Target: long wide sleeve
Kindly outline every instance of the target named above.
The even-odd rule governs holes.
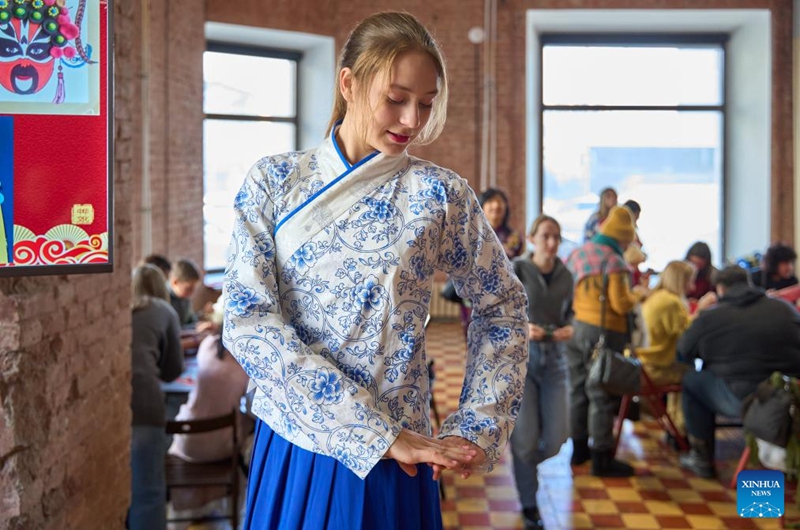
[[[354,374],[346,375],[326,357],[310,349],[298,335],[298,331],[282,316],[273,236],[275,225],[275,205],[268,189],[267,180],[273,168],[269,159],[264,159],[251,170],[235,201],[236,220],[224,285],[225,315],[223,338],[224,343],[260,390],[258,415],[289,441],[299,442],[319,453],[334,457],[363,479],[392,444],[401,431],[401,426],[376,406],[373,395],[354,380]],[[285,163],[277,169],[285,170]]]
[[[439,267],[452,278],[459,296],[471,300],[473,308],[472,321],[468,330],[468,348],[466,372],[458,410],[443,422],[439,437],[462,436],[485,450],[489,469],[497,462],[510,436],[520,404],[526,371],[527,353],[527,296],[494,232],[482,213],[476,198],[463,180],[455,179],[447,192],[447,209],[441,234]]]

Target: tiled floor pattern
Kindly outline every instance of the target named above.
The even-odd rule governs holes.
[[[743,446],[740,429],[720,431],[717,443],[719,480],[700,480],[679,467],[676,453],[661,443],[663,435],[655,421],[646,421],[626,422],[618,455],[635,465],[637,475],[631,478],[601,479],[590,476],[588,463],[572,472],[568,463],[572,450],[569,441],[557,456],[540,466],[539,504],[548,530],[595,529],[664,529],[733,530],[779,528],[777,520],[742,519],[737,516],[735,492],[726,488]],[[447,530],[518,530],[522,527],[508,450],[498,466],[491,474],[464,479],[445,473],[446,500],[442,503],[444,524]],[[429,327],[427,351],[435,361],[434,393],[440,414],[444,417],[457,406],[464,372],[464,343],[460,323],[432,322]],[[230,530],[230,524],[192,525],[188,530]],[[786,502],[789,517],[797,519],[798,513],[787,495]],[[187,525],[171,525],[169,530],[185,530]]]
[[[539,506],[548,530],[565,529],[718,529],[722,530],[779,528],[776,520],[743,519],[737,516],[735,491],[727,490],[727,484],[734,470],[744,444],[739,428],[720,431],[717,445],[719,480],[699,479],[679,467],[676,453],[662,443],[663,433],[655,422],[646,420],[634,423],[626,421],[617,456],[636,466],[636,477],[602,479],[590,476],[588,463],[576,469],[574,478],[570,468],[571,442],[567,443],[557,456],[540,466]],[[445,528],[449,530],[497,530],[522,528],[509,454],[506,450],[500,464],[491,474],[464,479],[445,474],[446,500],[442,503]],[[427,350],[435,360],[436,379],[434,393],[440,413],[444,416],[457,406],[464,366],[464,343],[460,324],[431,322],[429,329]],[[787,497],[788,516],[797,517],[797,510],[793,510]]]

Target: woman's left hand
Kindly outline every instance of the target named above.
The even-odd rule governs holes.
[[[440,440],[447,445],[458,447],[468,446],[472,449],[476,450],[477,453],[469,464],[462,464],[461,469],[461,478],[466,479],[475,471],[485,464],[486,460],[485,451],[475,444],[464,438],[457,436],[449,436]],[[433,479],[438,481],[445,467],[437,464],[433,464]]]
[[[562,341],[567,341],[571,339],[573,335],[574,331],[573,326],[569,325],[556,329],[553,333],[553,340],[561,342]]]

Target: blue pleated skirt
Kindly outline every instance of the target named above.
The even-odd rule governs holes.
[[[404,530],[412,529],[439,530],[443,528],[438,492],[438,483],[433,480],[431,467],[419,464],[417,477],[409,477],[394,460],[380,460],[363,481],[335,459],[305,450],[287,441],[277,434],[261,420],[257,422],[248,483],[246,513],[243,525],[244,530],[313,530],[354,530],[359,529]]]

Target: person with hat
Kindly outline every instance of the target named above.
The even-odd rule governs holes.
[[[574,313],[573,336],[566,346],[570,372],[570,426],[573,443],[572,465],[580,465],[591,459],[593,476],[626,477],[635,474],[631,466],[614,458],[613,422],[617,401],[601,388],[587,384],[587,377],[592,360],[592,351],[602,332],[601,323],[604,324],[606,345],[615,350],[622,351],[626,345],[629,331],[627,314],[648,295],[648,289],[642,286],[631,287],[631,274],[622,254],[636,237],[632,211],[623,206],[618,206],[611,209],[598,234],[572,252],[566,264],[575,281],[573,307]],[[601,294],[607,289],[604,321]],[[591,450],[588,444],[592,437]]]

